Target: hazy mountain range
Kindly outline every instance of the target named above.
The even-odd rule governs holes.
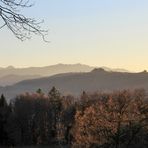
[[[63,64],[56,64],[58,65],[54,65],[43,67],[36,67],[20,68],[16,68],[12,66],[9,66],[5,68],[0,68],[0,86],[2,86],[11,85],[23,80],[32,79],[42,77],[49,76],[61,73],[76,72],[87,72],[92,70],[94,68],[89,66],[80,64],[69,65]]]
[[[91,92],[98,91],[110,91],[124,89],[128,89],[143,88],[147,90],[148,92],[148,74],[147,72],[135,73],[119,72],[105,71],[104,69],[100,68],[99,69],[95,69],[90,72],[83,72],[71,73],[59,74],[52,76],[36,79],[30,80],[26,80],[10,86],[0,88],[0,93],[4,93],[4,94],[8,99],[12,98],[21,93],[28,92],[34,92],[39,88],[40,88],[46,93],[50,90],[52,86],[54,86],[60,90],[63,94],[68,94],[79,95],[83,90]]]
[[[56,64],[58,65],[54,65],[43,67],[36,67],[20,68],[16,68],[12,66],[9,66],[5,68],[0,67],[0,86],[3,86],[12,85],[19,82],[23,80],[30,79],[38,78],[47,76],[51,76],[57,74],[63,73],[76,72],[89,72],[95,68],[95,67],[90,66],[82,64]],[[107,71],[114,71],[127,72],[127,70],[121,69],[111,69],[107,67],[101,67]]]
[[[27,80],[41,77],[40,75],[16,75],[10,74],[12,75],[8,75],[0,77],[0,86],[3,86],[12,85],[21,81],[25,80],[29,79]]]
[[[33,76],[33,74],[43,76],[49,76],[61,73],[74,72],[87,72],[93,69],[95,67],[87,66],[89,65],[77,64],[57,64],[55,65],[48,66],[42,67],[36,67],[20,68],[16,68],[12,66],[9,66],[5,68],[0,68],[0,77],[12,74],[15,75],[28,75],[32,74]]]

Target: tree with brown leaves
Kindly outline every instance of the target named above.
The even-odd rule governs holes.
[[[117,92],[107,95],[105,100],[105,95],[103,100],[98,98],[98,102],[87,107],[83,110],[78,110],[75,116],[75,126],[73,130],[74,137],[75,139],[73,147],[81,146],[84,147],[98,147],[123,148],[129,148],[138,146],[142,148],[143,147],[147,144],[148,144],[146,138],[146,134],[148,134],[148,130],[147,109],[148,105],[145,101],[145,96],[142,91],[137,92],[137,91],[133,92],[129,91],[124,91],[120,92]]]

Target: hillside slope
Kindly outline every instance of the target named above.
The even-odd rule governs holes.
[[[148,92],[148,74],[147,72],[135,73],[129,73],[113,72],[109,72],[105,71],[102,69],[96,69],[92,71],[85,73],[72,73],[60,74],[48,77],[30,80],[26,80],[11,86],[0,88],[0,93],[4,93],[7,98],[9,99],[14,97],[18,94],[26,92],[34,92],[39,88],[40,88],[46,93],[50,90],[52,86],[54,86],[58,88],[62,93],[67,94],[72,94],[76,95],[80,94],[83,90],[92,92],[97,91],[108,91],[124,89],[128,89],[143,88],[147,90]]]

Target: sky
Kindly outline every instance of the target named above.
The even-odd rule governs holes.
[[[5,67],[11,65],[18,67],[43,66],[56,64],[59,63],[69,64],[80,63],[95,66],[107,66],[113,68],[124,68],[133,71],[143,71],[144,69],[148,69],[148,9],[148,0],[35,0],[30,2],[35,2],[35,5],[31,8],[27,8],[21,12],[30,17],[36,18],[38,20],[44,19],[44,23],[42,27],[49,30],[48,35],[46,38],[51,43],[45,43],[40,36],[35,36],[31,39],[23,42],[16,39],[10,31],[6,28],[0,29],[0,67]],[[1,19],[0,23],[2,23]]]

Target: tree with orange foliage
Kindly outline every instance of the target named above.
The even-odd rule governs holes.
[[[122,91],[120,92],[116,92],[109,95],[106,95],[106,99],[98,99],[98,102],[88,107],[83,111],[77,111],[76,115],[75,116],[75,126],[73,130],[73,132],[75,139],[73,146],[75,147],[79,145],[79,146],[86,147],[96,147],[103,146],[101,147],[119,148],[123,148],[121,147],[127,148],[135,146],[139,144],[144,144],[140,146],[142,146],[146,143],[145,137],[146,137],[144,132],[145,130],[148,134],[147,129],[148,125],[147,118],[146,108],[148,105],[145,101],[145,96],[142,90],[137,93],[135,90],[134,92],[128,91]],[[139,139],[138,143],[136,143],[136,139]],[[143,138],[142,140],[140,139]]]

